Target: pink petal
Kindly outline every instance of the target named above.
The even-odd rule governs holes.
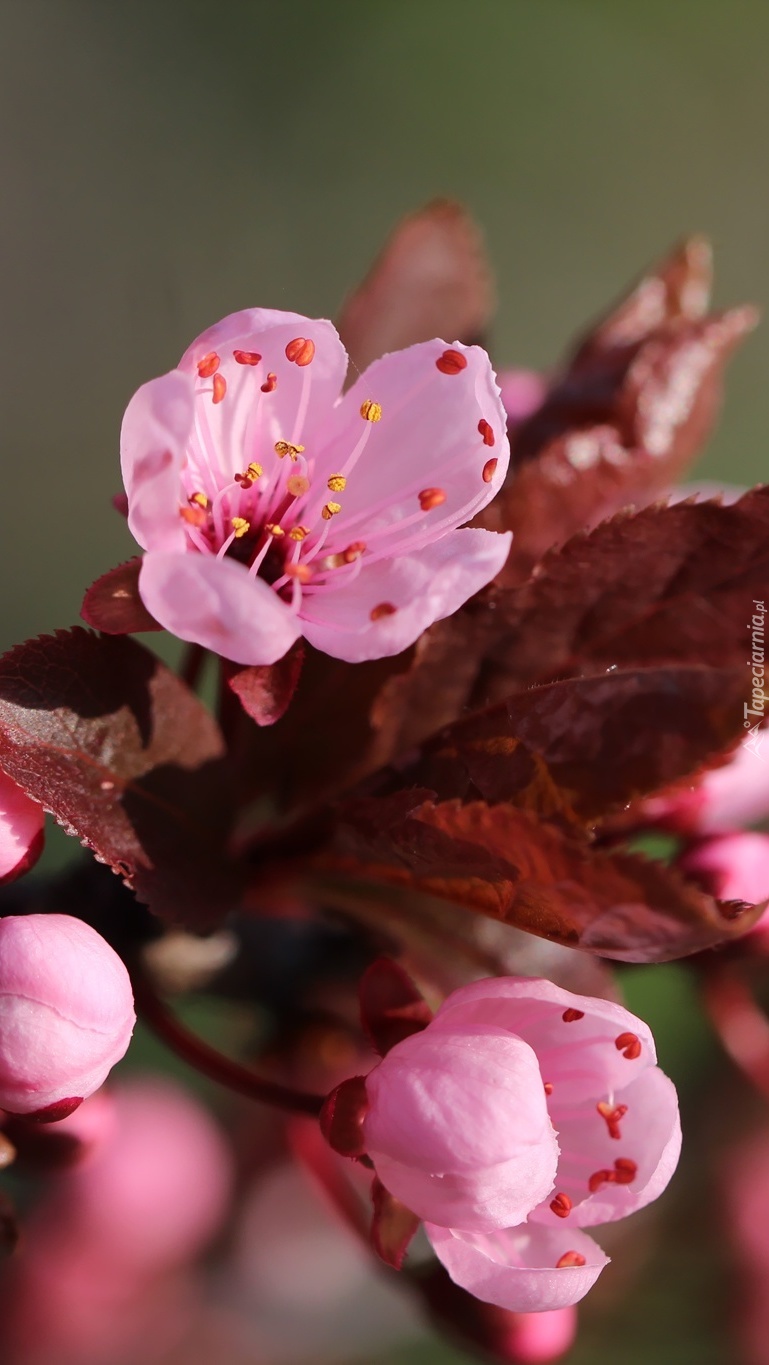
[[[747,832],[724,835],[707,839],[691,848],[681,857],[679,865],[686,873],[699,879],[720,899],[745,901],[751,904],[759,904],[769,899],[769,834]]]
[[[516,1314],[510,1319],[505,1344],[506,1353],[500,1358],[512,1365],[544,1365],[565,1355],[576,1339],[578,1323],[578,1313],[573,1305],[564,1308],[533,1313]]]
[[[430,1028],[454,1031],[483,1024],[509,1030],[526,1040],[538,1056],[543,1080],[553,1085],[553,1100],[570,1103],[621,1091],[657,1061],[654,1041],[647,1025],[620,1005],[606,1000],[576,995],[544,979],[510,977],[481,980],[454,991],[440,1008]],[[638,1057],[626,1057],[615,1041],[625,1034],[633,1035],[641,1045]],[[581,1017],[564,1019],[565,1012],[574,1010]]]
[[[554,1225],[562,1220],[568,1226],[592,1226],[624,1217],[656,1199],[667,1186],[677,1166],[681,1147],[681,1132],[676,1091],[671,1081],[656,1067],[651,1067],[621,1092],[621,1102],[628,1110],[618,1121],[619,1139],[612,1138],[606,1120],[597,1112],[595,1099],[580,1106],[564,1106],[560,1112],[554,1091],[550,1104],[551,1116],[558,1132],[561,1151],[555,1187],[574,1202],[567,1219],[559,1220],[546,1201],[531,1216],[534,1221]],[[613,1171],[616,1158],[633,1161],[637,1168],[637,1175],[627,1184],[604,1182],[594,1194],[589,1194],[588,1183],[591,1175],[602,1170]],[[598,1100],[609,1100],[604,1094]]]
[[[522,1219],[552,1188],[557,1159],[557,1146],[548,1113],[536,1057],[522,1040],[488,1029],[454,1035],[435,1035],[430,1028],[397,1044],[365,1080],[369,1106],[363,1130],[366,1149],[384,1186],[418,1215],[439,1222],[459,1220],[459,1226],[478,1228],[507,1226]]]
[[[364,567],[357,576],[317,594],[310,591],[304,593],[300,614],[303,633],[313,646],[336,658],[357,662],[397,654],[414,642],[430,624],[449,615],[496,576],[507,559],[511,537],[474,529],[463,529],[447,533],[443,539],[409,556]],[[396,608],[395,612],[382,615],[372,622],[371,616],[383,603]]]
[[[181,639],[201,645],[237,663],[248,665],[272,664],[283,656],[300,634],[297,618],[265,581],[249,575],[245,567],[234,561],[191,553],[175,554],[153,552],[144,557],[139,578],[140,594],[149,611],[168,630]]]
[[[38,803],[31,800],[13,779],[0,770],[0,881],[10,880],[28,870],[37,859],[43,847],[44,811]]]
[[[503,482],[509,459],[506,418],[488,356],[482,349],[435,340],[384,356],[372,364],[350,389],[326,424],[322,448],[317,454],[316,475],[323,480],[344,470],[344,461],[364,436],[365,448],[347,477],[347,488],[338,496],[343,508],[334,520],[334,547],[362,537],[373,549],[372,534],[377,529],[399,526],[380,543],[394,554],[397,544],[430,543],[433,525],[460,526],[491,500]],[[435,364],[448,349],[462,355],[468,363],[458,374],[446,375]],[[445,492],[445,501],[423,513],[418,495],[431,488]],[[369,399],[382,406],[381,421],[364,422],[360,406]],[[418,519],[401,529],[399,523],[412,515]],[[488,424],[487,441],[479,428],[479,422]],[[492,476],[489,461],[496,460]]]
[[[180,513],[180,473],[193,423],[193,387],[189,377],[176,370],[151,381],[140,388],[131,400],[124,416],[121,433],[121,467],[129,505],[128,522],[131,531],[142,548],[169,551],[182,548],[186,542]]]
[[[735,751],[730,761],[721,767],[709,770],[692,788],[650,798],[643,805],[648,818],[678,830],[717,834],[738,829],[743,826],[762,822],[769,817],[769,739],[763,732],[756,736],[750,735]]]
[[[308,457],[313,455],[342,389],[347,367],[347,354],[331,322],[268,309],[247,309],[226,317],[200,335],[183,355],[179,368],[194,377],[198,404],[196,440],[193,449],[196,465],[206,464],[205,450],[216,452],[217,464],[232,476],[254,460],[274,459],[274,444],[280,440],[305,445]],[[213,354],[218,358],[218,383],[224,382],[224,396],[214,403],[213,376],[198,379],[198,363]],[[286,356],[286,347],[301,337],[315,346],[310,364],[295,364]],[[235,351],[262,358],[255,364],[237,363]]]
[[[515,1312],[539,1312],[563,1309],[581,1300],[593,1285],[609,1259],[590,1237],[575,1227],[547,1228],[531,1224],[490,1233],[467,1233],[426,1223],[425,1230],[433,1249],[453,1281],[481,1300]],[[558,1261],[570,1250],[585,1258],[585,1265],[556,1268]]]

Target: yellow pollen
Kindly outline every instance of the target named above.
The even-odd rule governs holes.
[[[379,422],[382,417],[382,408],[380,404],[370,399],[364,401],[360,409],[360,414],[366,420],[372,422]]]
[[[283,537],[285,533],[284,529],[278,524],[273,523],[265,525],[265,529],[272,537],[277,538]]]
[[[304,451],[304,446],[300,445],[295,445],[286,441],[281,440],[276,443],[274,448],[277,455],[283,459],[287,454],[294,462],[298,455]]]
[[[289,533],[289,538],[295,541],[303,541],[309,533],[309,529],[307,527],[300,525],[296,525]]]
[[[297,580],[301,583],[306,583],[312,578],[312,569],[308,565],[300,563],[295,564],[287,564],[284,569],[285,574],[289,577]]]
[[[254,480],[259,479],[263,473],[263,467],[259,464],[255,462],[251,462],[248,466],[246,472],[249,477]]]
[[[246,519],[239,516],[231,518],[231,525],[235,534],[236,539],[242,538],[250,529],[250,522]]]
[[[206,516],[204,510],[198,507],[180,507],[180,515],[187,524],[200,528],[204,526],[206,522]]]
[[[324,520],[330,520],[333,516],[341,511],[341,504],[329,501],[322,509],[322,516]]]
[[[209,501],[206,495],[201,492],[194,492],[189,498],[189,502],[198,506],[199,507],[204,509],[208,507]]]
[[[342,475],[337,474],[330,477],[327,482],[328,489],[333,492],[341,492],[345,490],[347,482],[346,478]]]
[[[305,476],[297,474],[291,474],[287,480],[286,487],[289,494],[295,497],[300,497],[309,491],[310,485],[310,481]]]

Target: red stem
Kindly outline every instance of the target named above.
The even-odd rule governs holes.
[[[148,1025],[172,1051],[199,1072],[226,1087],[253,1100],[295,1113],[317,1117],[325,1100],[323,1096],[297,1090],[259,1076],[248,1067],[223,1055],[185,1027],[159,998],[146,979],[136,974],[133,979],[134,994],[138,1012]]]

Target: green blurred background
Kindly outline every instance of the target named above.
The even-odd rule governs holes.
[[[0,505],[4,577],[0,645],[76,621],[85,584],[132,552],[129,537],[109,501],[119,486],[117,444],[123,408],[138,383],[172,366],[195,333],[230,310],[256,304],[332,316],[399,216],[438,194],[462,198],[485,228],[499,280],[500,310],[493,341],[498,364],[551,365],[572,333],[672,242],[693,230],[711,235],[716,248],[719,305],[769,296],[769,188],[767,181],[769,4],[755,0],[282,0],[0,0],[0,274],[3,312],[2,415],[4,493]],[[598,1302],[574,1361],[726,1364],[733,1359],[724,1332],[721,1265],[695,1248],[711,1234],[691,1221],[691,1194],[669,1198],[665,1257],[622,1305]],[[738,483],[767,477],[769,327],[755,334],[732,367],[725,415],[701,471]],[[664,1059],[699,1114],[714,1077],[697,1012],[681,1004],[682,969],[633,974],[631,1002],[662,1027]],[[449,1351],[416,1349],[398,1360],[448,1362]]]

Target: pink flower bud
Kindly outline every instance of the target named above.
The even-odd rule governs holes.
[[[719,836],[704,840],[687,851],[680,860],[680,865],[687,874],[696,878],[717,898],[728,901],[733,900],[759,904],[769,899],[769,834],[747,832]]]
[[[765,820],[769,814],[769,763],[766,751],[761,753],[761,745],[769,742],[750,734],[737,749],[727,764],[708,770],[690,789],[678,788],[669,794],[649,798],[643,805],[648,817],[676,831],[704,834],[726,832]]]
[[[97,932],[79,920],[65,915],[31,915],[0,918],[0,1108],[49,1120],[63,1117],[98,1088],[128,1047],[135,1021],[130,978],[120,958]]]
[[[362,1126],[366,1150],[384,1187],[426,1222],[427,1236],[453,1280],[482,1300],[519,1313],[564,1308],[583,1298],[608,1260],[581,1228],[625,1216],[659,1196],[673,1174],[681,1146],[675,1088],[657,1067],[653,1039],[645,1024],[614,1002],[577,996],[545,980],[502,978],[477,982],[452,993],[427,1028],[397,1043],[365,1080],[369,1107]]]
[[[34,865],[42,850],[44,839],[44,813],[42,807],[30,799],[12,779],[0,770],[0,881],[10,881],[21,875]]]

